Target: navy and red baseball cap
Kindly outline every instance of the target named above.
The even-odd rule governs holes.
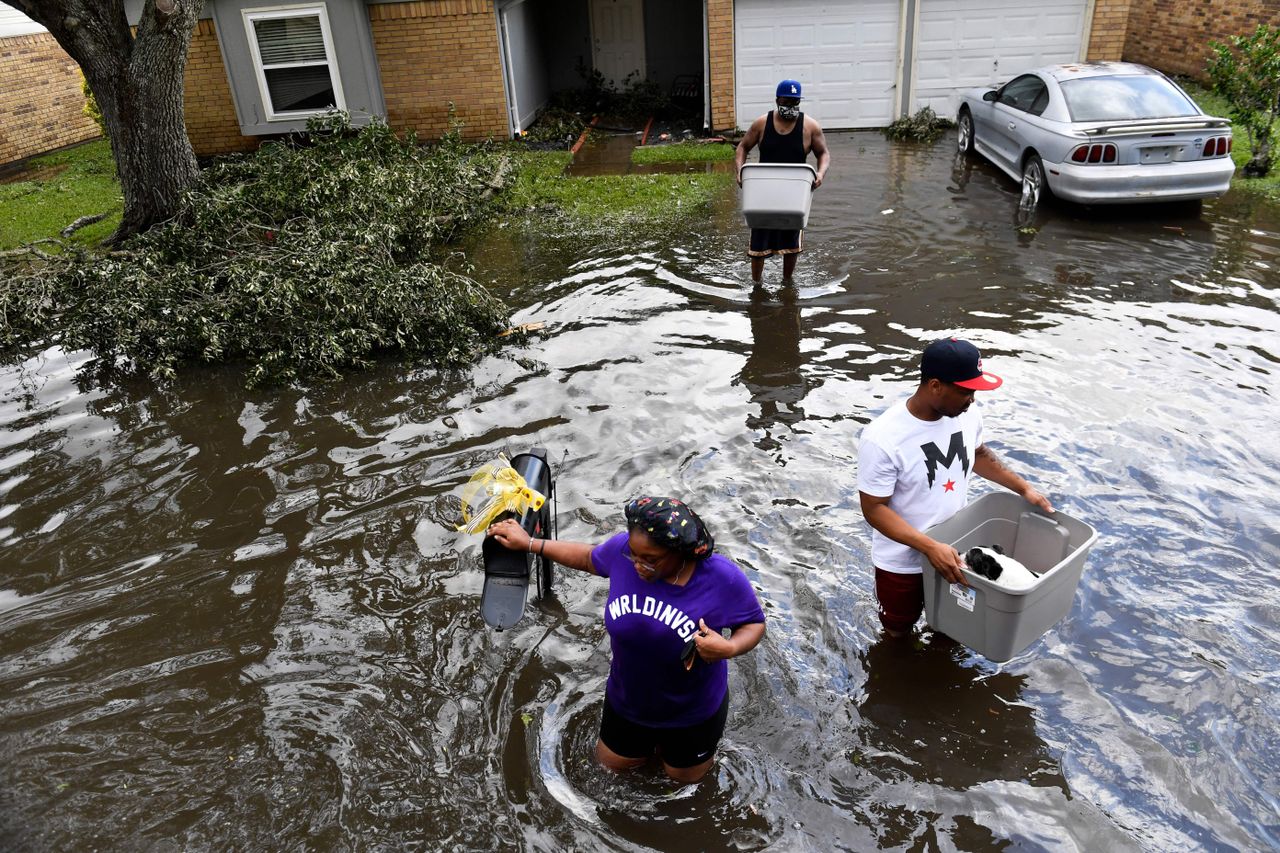
[[[973,390],[994,390],[1004,382],[1000,377],[983,371],[980,351],[970,342],[956,338],[947,338],[934,341],[925,348],[921,361],[921,377],[923,382],[933,378]]]

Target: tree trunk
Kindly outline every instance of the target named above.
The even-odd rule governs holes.
[[[1264,177],[1269,174],[1272,163],[1272,148],[1268,128],[1262,128],[1255,135],[1255,146],[1251,158],[1242,169],[1242,175],[1249,178]]]
[[[122,0],[4,0],[47,28],[58,43],[80,66],[101,110],[124,198],[124,212],[121,225],[107,243],[117,243],[177,214],[183,192],[195,181],[199,171],[185,128],[183,93],[185,68],[191,36],[204,0],[146,0],[136,33],[129,27]]]

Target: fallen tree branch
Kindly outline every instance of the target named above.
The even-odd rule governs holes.
[[[88,215],[80,217],[64,228],[60,233],[62,237],[70,237],[75,231],[104,219],[108,214],[105,212],[94,215]]]
[[[43,260],[54,260],[55,256],[42,251],[37,247],[41,244],[52,244],[64,250],[67,248],[63,242],[55,238],[43,238],[13,249],[0,251],[0,258],[11,257],[17,257],[25,255],[34,255]]]

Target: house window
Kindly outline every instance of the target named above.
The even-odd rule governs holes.
[[[321,114],[332,109],[346,109],[327,14],[324,4],[245,10],[243,14],[260,90],[268,120],[289,120]]]

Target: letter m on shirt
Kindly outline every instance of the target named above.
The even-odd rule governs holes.
[[[929,487],[933,487],[939,463],[945,470],[958,458],[961,462],[965,475],[969,474],[969,457],[964,442],[962,431],[956,431],[951,435],[949,447],[945,454],[932,442],[920,445],[924,455]]]

